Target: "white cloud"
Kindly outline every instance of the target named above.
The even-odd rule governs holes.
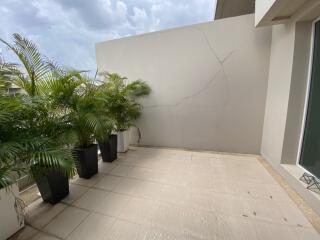
[[[96,42],[128,36],[146,32],[181,26],[211,20],[213,16],[213,0],[98,0],[35,0],[27,2],[23,0],[1,0],[0,13],[0,38],[9,39],[12,33],[16,32],[20,33],[36,42],[42,52],[48,56],[54,58],[63,65],[80,69],[95,69],[95,54],[94,45]],[[12,56],[5,49],[4,52],[5,57],[11,60]]]

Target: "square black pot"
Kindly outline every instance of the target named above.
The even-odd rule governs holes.
[[[107,140],[104,142],[99,141],[98,143],[99,145],[99,149],[100,149],[103,162],[111,162],[117,159],[117,135],[113,134],[109,136],[108,140]]]
[[[36,183],[41,194],[42,199],[47,202],[54,204],[59,202],[69,194],[69,184],[68,177],[66,176],[61,172],[56,170],[48,169],[43,169],[42,171],[41,169],[41,174],[37,174],[37,175],[35,179]]]
[[[97,144],[93,144],[89,146],[84,148],[75,148],[73,152],[74,152],[76,164],[77,171],[80,178],[84,178],[88,179],[94,175],[98,172],[98,161]]]

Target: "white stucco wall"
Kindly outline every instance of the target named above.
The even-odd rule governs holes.
[[[254,29],[254,15],[241,16],[180,28],[100,43],[96,44],[96,54],[99,71],[118,72],[132,79],[140,78],[148,82],[153,90],[151,95],[141,102],[144,106],[143,115],[137,122],[142,134],[141,144],[157,146],[177,147],[245,153],[259,153],[260,151],[269,65],[271,34],[271,28]]]
[[[266,109],[264,124],[263,136],[261,150],[262,155],[270,161],[280,164],[283,144],[286,120],[290,89],[294,49],[295,27],[293,23],[288,25],[279,25],[273,26],[270,65]]]
[[[320,213],[320,199],[319,195],[311,191],[307,190],[305,186],[299,179],[305,171],[296,164],[299,156],[299,143],[302,132],[303,118],[306,96],[306,88],[308,80],[311,38],[311,22],[304,22],[302,23],[289,23],[285,25],[279,25],[273,26],[272,35],[272,41],[268,87],[266,109],[263,131],[263,137],[261,147],[261,154],[284,178],[309,204],[319,215]]]

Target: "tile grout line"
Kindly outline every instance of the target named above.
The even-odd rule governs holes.
[[[81,225],[89,216],[89,215],[92,213],[87,211],[88,213],[83,220],[81,220],[79,224],[64,238],[66,239]],[[73,205],[72,207],[74,207]]]
[[[54,237],[61,240],[65,240],[64,239],[51,233],[45,231],[44,232],[42,228],[39,228],[34,226],[29,223],[26,222],[25,225],[30,227],[38,231],[38,232],[34,234],[36,235],[30,236],[32,237],[27,239],[29,240],[33,240],[37,235],[41,233],[47,235]],[[36,238],[35,240],[37,240]],[[51,223],[51,220],[50,221]]]

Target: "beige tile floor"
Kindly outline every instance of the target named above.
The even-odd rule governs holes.
[[[114,163],[99,163],[99,174],[89,180],[77,179],[72,180],[70,186],[70,195],[61,203],[53,205],[42,203],[40,199],[30,206],[28,212],[28,226],[11,239],[28,240],[55,240],[59,239],[76,240],[198,240],[236,240],[240,239],[249,240],[313,240],[320,239],[318,234],[299,209],[257,159],[253,156],[242,156],[174,150],[147,148],[133,148],[125,154],[121,154]]]

